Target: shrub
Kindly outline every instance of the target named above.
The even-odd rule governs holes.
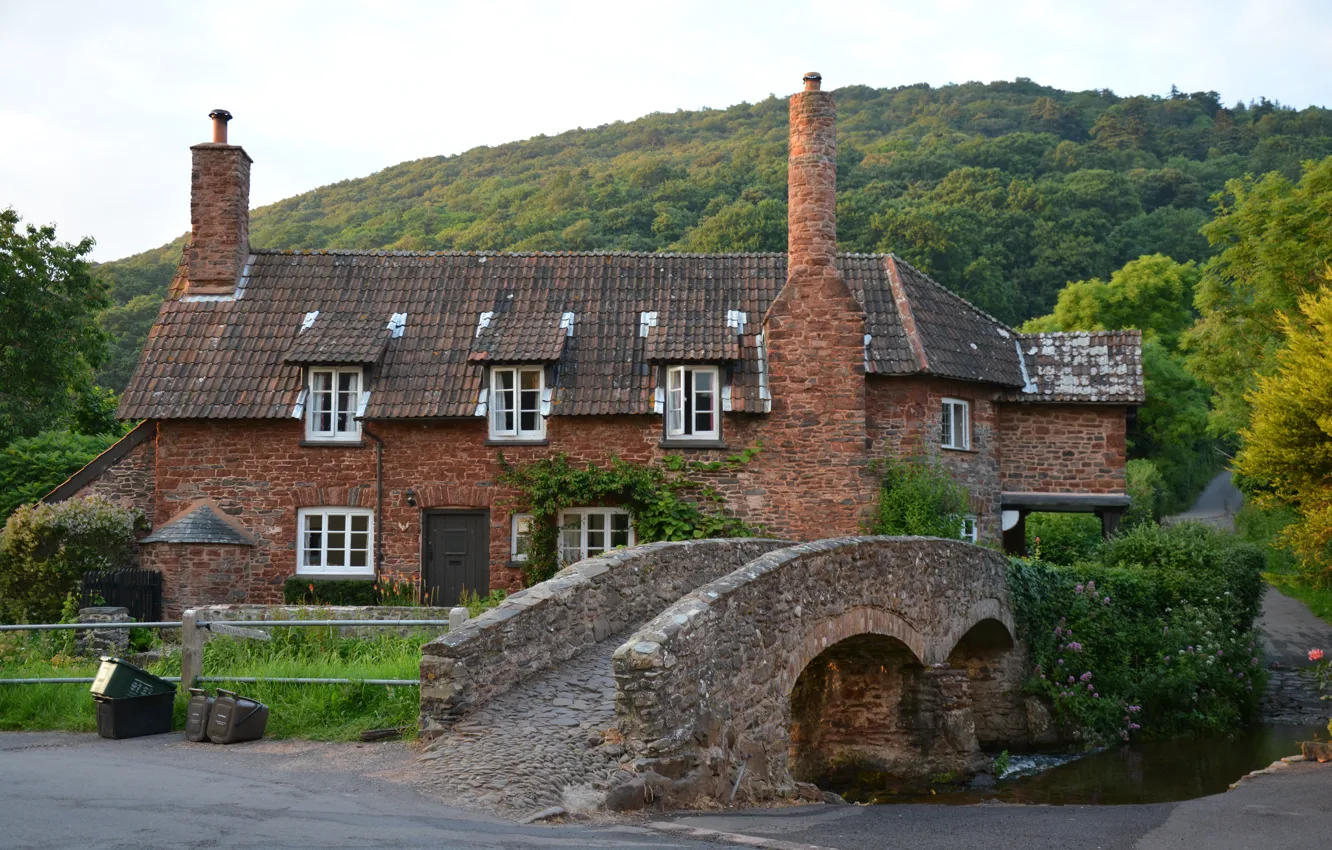
[[[888,535],[913,535],[955,538],[960,536],[965,515],[969,512],[967,490],[938,465],[922,459],[905,461],[882,461],[883,476],[880,488],[877,514],[871,527],[872,533]]]
[[[134,563],[137,530],[144,526],[144,518],[139,511],[119,507],[99,496],[56,503],[20,507],[8,520],[0,537],[0,617],[12,622],[51,622],[60,616],[65,597],[77,589],[84,572],[126,568]]]
[[[1179,523],[1167,526],[1148,525],[1136,527],[1114,537],[1107,545],[1103,561],[1106,566],[1143,569],[1155,574],[1159,607],[1178,605],[1201,596],[1213,597],[1229,593],[1239,606],[1240,627],[1248,630],[1258,615],[1264,588],[1262,574],[1267,558],[1260,546],[1220,533],[1208,526],[1198,523]]]
[[[1067,566],[1021,559],[1011,561],[1009,579],[1019,630],[1035,666],[1028,689],[1051,700],[1058,718],[1076,728],[1090,744],[1125,739],[1137,731],[1157,738],[1233,732],[1255,717],[1265,675],[1258,657],[1258,638],[1251,627],[1261,601],[1263,554],[1259,547],[1218,534],[1207,527],[1183,524],[1169,527],[1145,525],[1117,537],[1101,550],[1096,561]]]
[[[295,576],[286,580],[283,587],[283,599],[286,604],[307,605],[328,605],[371,606],[379,604],[375,583],[368,580],[345,579],[339,580],[327,580],[315,579],[308,576]]]
[[[1103,542],[1101,521],[1097,516],[1075,513],[1038,513],[1028,515],[1026,523],[1027,548],[1037,559],[1056,564],[1069,565],[1090,559],[1094,556]]]
[[[1127,491],[1131,499],[1130,505],[1122,518],[1121,528],[1128,529],[1144,523],[1155,522],[1160,520],[1164,506],[1170,497],[1165,479],[1152,461],[1144,459],[1134,459],[1126,463]]]
[[[0,519],[6,517],[20,505],[34,503],[88,463],[118,439],[119,435],[113,434],[90,436],[63,431],[48,431],[29,438],[15,440],[0,451]]]

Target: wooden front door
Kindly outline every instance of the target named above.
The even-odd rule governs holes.
[[[463,590],[483,596],[489,592],[489,511],[440,511],[425,513],[425,525],[423,561],[423,576],[426,589],[434,605],[452,606],[457,603]]]

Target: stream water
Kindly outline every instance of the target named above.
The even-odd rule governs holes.
[[[832,788],[852,801],[886,803],[929,803],[966,805],[990,801],[1029,804],[1133,804],[1181,801],[1222,792],[1239,777],[1299,751],[1298,741],[1311,739],[1314,732],[1326,735],[1325,726],[1258,725],[1233,740],[1199,740],[1143,742],[1086,754],[1013,755],[1006,776],[985,787],[972,786],[959,789],[938,789],[932,794],[896,794],[866,787]]]

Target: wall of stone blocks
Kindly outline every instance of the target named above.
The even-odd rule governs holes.
[[[772,552],[687,595],[634,633],[614,654],[618,723],[628,749],[639,758],[638,768],[666,778],[668,806],[727,797],[743,763],[746,767],[737,799],[751,801],[789,795],[795,790],[790,760],[791,693],[807,665],[834,644],[865,634],[884,635],[902,643],[928,672],[938,665],[948,674],[920,692],[934,701],[923,710],[940,720],[939,749],[974,771],[979,751],[966,702],[967,674],[947,667],[948,656],[971,627],[984,620],[998,620],[1011,635],[1013,629],[1006,578],[1007,560],[999,553],[965,543],[933,539],[852,537],[815,541]],[[958,742],[971,741],[968,752],[957,752]]]
[[[1004,491],[1066,493],[1123,493],[1126,488],[1126,412],[1123,406],[1097,405],[1004,404],[999,414],[1000,462],[1000,483]]]
[[[788,545],[789,541],[743,539],[652,543],[585,560],[563,570],[551,580],[512,595],[495,608],[468,622],[465,627],[423,646],[421,731],[424,737],[434,737],[476,707],[516,686],[523,679],[571,658],[608,637],[641,624],[691,590],[733,570],[767,552]]]

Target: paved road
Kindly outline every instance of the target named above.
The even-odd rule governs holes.
[[[414,754],[404,746],[266,742],[226,747],[185,744],[177,734],[116,742],[62,733],[0,733],[0,848],[272,848],[556,848],[715,847],[724,845],[654,832],[641,821],[625,825],[527,826],[448,806],[406,785]],[[1171,850],[1178,848],[1326,850],[1332,815],[1332,766],[1296,765],[1280,774],[1247,780],[1234,792],[1182,803],[1144,806],[817,806],[671,818],[672,823],[834,850],[983,847],[988,850],[1057,848]]]
[[[1227,470],[1220,473],[1209,482],[1194,504],[1189,510],[1170,518],[1172,520],[1186,520],[1203,522],[1225,530],[1234,530],[1234,517],[1243,503],[1243,494],[1233,485],[1231,472]]]
[[[184,743],[179,734],[117,741],[60,733],[0,733],[0,847],[30,850],[241,847],[252,848],[433,848],[569,848],[704,847],[706,843],[666,836],[637,826],[587,827],[518,826],[509,821],[449,807],[402,784],[387,780],[412,765],[412,753],[403,745],[333,745],[304,742],[262,742],[224,747]]]

